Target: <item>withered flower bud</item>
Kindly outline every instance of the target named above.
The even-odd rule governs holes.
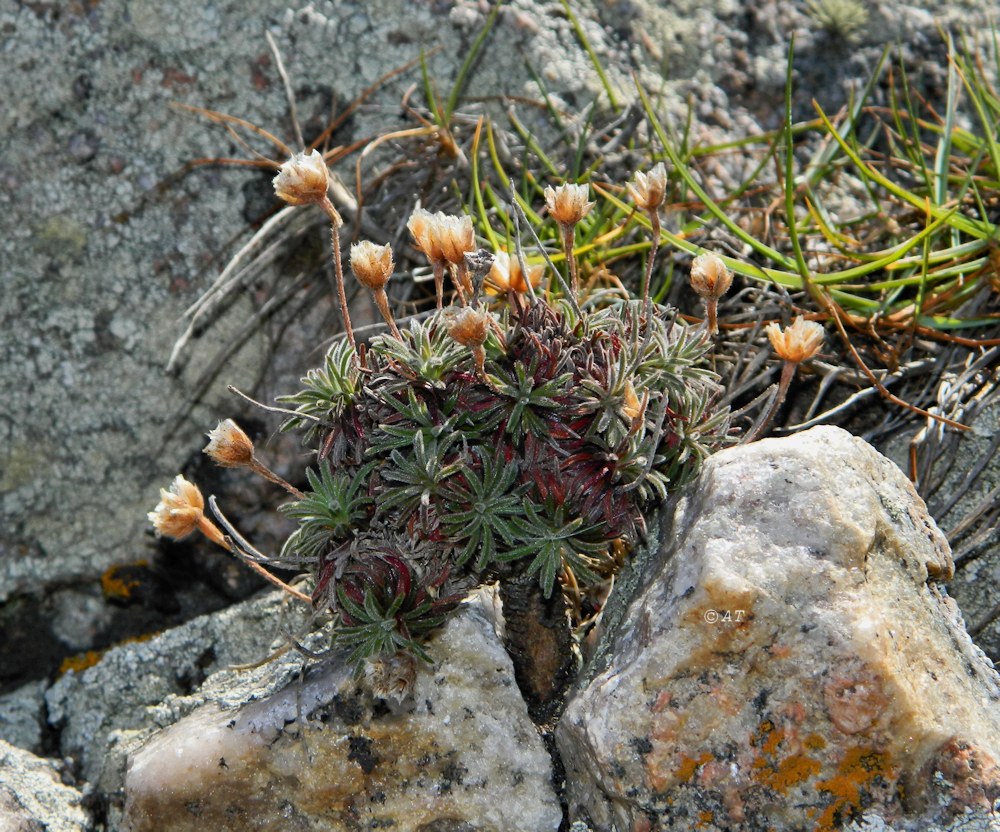
[[[624,393],[624,401],[622,407],[622,413],[627,419],[631,421],[637,418],[643,411],[642,403],[637,395],[631,380],[627,380]]]
[[[648,174],[637,170],[633,182],[627,185],[627,189],[630,196],[639,208],[648,212],[655,212],[664,202],[667,180],[666,170],[663,162],[659,162]]]
[[[351,245],[350,254],[350,264],[353,272],[358,281],[372,291],[378,291],[384,288],[392,274],[394,266],[391,246],[387,244],[380,246],[368,240],[364,240]]]
[[[418,207],[412,213],[407,225],[416,246],[428,259],[432,263],[439,263],[446,260],[442,251],[439,238],[438,225],[435,215],[423,209]]]
[[[319,151],[313,149],[310,153],[301,152],[294,155],[280,167],[278,173],[273,180],[274,189],[279,198],[291,205],[301,205],[319,203],[326,199],[329,182],[329,173],[322,155]]]
[[[494,256],[494,261],[488,276],[486,284],[486,291],[491,294],[495,294],[508,291],[521,292],[527,292],[529,280],[532,287],[537,287],[540,283],[544,269],[543,265],[528,266],[527,281],[516,258],[511,258],[507,252],[497,251]]]
[[[452,338],[462,345],[472,348],[482,347],[488,336],[490,329],[490,317],[489,313],[469,307],[465,307],[453,315],[448,324],[448,331]]]
[[[475,250],[475,242],[474,231],[471,217],[465,215],[461,217],[439,214],[436,216],[440,237],[441,249],[445,259],[452,264],[464,266],[464,255]]]
[[[732,283],[733,275],[719,256],[713,253],[705,253],[696,257],[692,263],[690,278],[691,286],[701,298],[718,300],[728,291]]]
[[[170,489],[161,489],[159,502],[154,510],[147,515],[158,536],[165,536],[180,540],[198,529],[211,540],[224,548],[230,548],[220,530],[204,516],[204,499],[198,487],[185,479],[182,475],[178,475],[171,484]]]
[[[413,690],[416,678],[416,662],[413,656],[401,651],[389,657],[382,656],[367,662],[365,667],[366,675],[374,695],[385,700],[393,700],[398,704],[402,703]]]
[[[563,184],[555,188],[546,187],[544,192],[547,208],[550,215],[562,226],[573,226],[585,217],[596,203],[586,201],[589,194],[589,185]]]
[[[207,434],[210,441],[203,450],[216,464],[225,467],[250,467],[254,460],[254,446],[248,435],[231,419],[226,419],[218,424],[216,428],[212,430]]]
[[[771,323],[764,329],[776,354],[785,361],[797,364],[808,360],[817,354],[823,343],[825,334],[822,326],[815,322],[806,321],[799,315],[790,326],[783,330],[777,323]]]

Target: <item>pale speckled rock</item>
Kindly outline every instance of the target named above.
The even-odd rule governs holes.
[[[896,829],[987,828],[1000,793],[1000,678],[966,633],[956,606],[936,581],[952,574],[949,548],[904,474],[865,443],[837,428],[817,428],[787,439],[767,440],[716,454],[674,509],[664,530],[664,543],[644,585],[615,631],[607,633],[609,659],[571,699],[556,734],[567,773],[571,817],[588,821],[599,832],[653,830],[835,829],[855,819]]]
[[[144,642],[125,644],[108,651],[98,664],[81,672],[70,671],[57,680],[46,693],[48,720],[59,733],[60,753],[77,761],[80,775],[103,794],[115,794],[122,786],[124,758],[118,746],[134,733],[170,724],[204,702],[199,693],[208,675],[225,672],[232,687],[240,675],[223,669],[231,665],[254,662],[268,656],[273,647],[284,644],[283,627],[296,633],[302,622],[293,609],[285,609],[281,594],[275,591],[212,615],[199,617]],[[277,662],[270,669],[273,684],[293,678],[302,666],[302,659]],[[245,672],[241,680],[255,685],[258,692],[268,691],[260,676]]]
[[[64,785],[60,778],[59,767],[54,761],[40,758],[0,740],[0,829],[4,832],[86,832],[92,828],[90,815],[82,806],[83,796],[77,789]]]
[[[339,656],[313,670],[304,681],[233,709],[209,704],[153,737],[128,757],[123,828],[131,832],[197,830],[326,830],[333,832],[389,828],[403,832],[426,830],[476,830],[480,832],[556,832],[563,816],[551,783],[551,764],[514,681],[512,665],[479,603],[469,603],[431,642],[428,649],[436,664],[418,669],[413,696],[391,710],[354,678]]]

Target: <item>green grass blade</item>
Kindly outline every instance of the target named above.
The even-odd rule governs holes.
[[[678,174],[711,214],[738,238],[760,254],[787,268],[793,267],[794,263],[781,253],[751,236],[732,220],[728,215],[705,191],[693,176],[690,170],[674,149],[662,125],[657,117],[645,92],[636,78],[636,87],[647,117],[658,137],[667,157]]]
[[[449,121],[457,106],[469,74],[485,43],[495,23],[503,4],[498,2],[494,7],[482,29],[473,41],[459,70],[445,106],[444,114],[445,124]]]
[[[783,134],[784,156],[784,189],[786,221],[796,267],[801,278],[803,286],[813,300],[819,302],[820,298],[812,282],[809,267],[804,258],[795,215],[795,202],[796,188],[794,172],[794,140],[792,132],[792,86],[794,47],[794,34],[790,39],[786,61],[786,74],[784,112],[785,117]]]
[[[855,150],[844,141],[834,129],[832,124],[819,104],[814,99],[813,104],[825,124],[862,176],[869,178],[894,195],[922,211],[925,207],[923,199],[888,179],[876,169],[862,160]],[[951,211],[932,205],[931,210],[936,218],[947,216],[952,225],[970,236],[982,239],[988,237],[992,229],[989,223],[978,222]]]
[[[599,60],[583,30],[579,21],[570,6],[568,0],[560,0],[560,1],[581,45],[586,52],[597,73],[609,100],[609,104],[614,112],[620,111],[621,107],[617,100],[608,78]]]

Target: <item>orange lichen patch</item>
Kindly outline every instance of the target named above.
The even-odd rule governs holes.
[[[846,813],[855,808],[860,808],[864,792],[872,787],[877,778],[889,782],[895,780],[895,771],[889,754],[873,750],[869,747],[856,747],[848,750],[838,765],[837,774],[831,777],[816,783],[816,790],[829,793],[833,800],[825,809],[817,822],[816,831],[821,832],[839,828]]]
[[[71,671],[79,673],[97,664],[111,647],[98,650],[89,650],[63,659],[58,672],[59,676]],[[130,643],[138,643],[148,640],[157,634],[150,633],[125,639],[112,646],[117,646]]]
[[[758,773],[758,780],[777,792],[782,793],[818,774],[823,767],[820,762],[803,754],[796,754],[783,759],[774,766],[763,769]]]
[[[141,582],[137,575],[148,568],[148,561],[141,560],[131,564],[122,564],[111,566],[102,574],[101,579],[102,592],[106,598],[125,601],[130,600],[134,590],[140,586]]]
[[[680,782],[689,782],[694,776],[699,767],[709,762],[713,759],[711,753],[705,751],[697,758],[692,758],[687,756],[683,756],[675,771],[676,779]]]
[[[78,673],[92,666],[96,665],[106,651],[102,650],[91,650],[64,658],[59,667],[58,675],[62,675],[69,671],[73,671]]]
[[[813,733],[806,736],[803,741],[804,746],[810,750],[814,751],[823,749],[826,745],[826,742],[822,736],[818,734]]]
[[[709,810],[701,810],[698,815],[698,822],[696,828],[703,829],[714,823],[714,813]]]

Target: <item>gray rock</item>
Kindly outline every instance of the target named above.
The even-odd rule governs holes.
[[[248,695],[247,702],[233,708],[213,701],[150,739],[128,756],[123,827],[133,832],[145,830],[353,829],[389,827],[410,832],[432,829],[475,829],[484,832],[556,832],[563,816],[551,783],[551,764],[514,681],[513,666],[478,602],[464,607],[428,645],[435,665],[417,669],[412,696],[390,709],[354,679],[341,654],[315,668],[302,681],[270,694]]]
[[[273,205],[267,176],[210,169],[169,179],[194,158],[239,154],[223,130],[170,106],[177,102],[231,112],[290,140],[284,94],[263,34],[273,34],[297,91],[300,117],[314,126],[335,106],[341,108],[382,75],[425,52],[430,73],[445,95],[473,39],[487,19],[478,4],[323,1],[296,8],[274,0],[255,0],[234,6],[113,0],[98,5],[68,6],[5,4],[0,11],[0,48],[9,94],[0,117],[3,150],[0,170],[0,255],[2,262],[0,357],[5,392],[0,423],[0,599],[83,576],[95,576],[114,563],[133,562],[144,549],[145,513],[156,503],[157,491],[204,442],[203,433],[235,408],[226,384],[253,389],[267,363],[268,334],[259,331],[238,348],[191,413],[186,408],[196,380],[219,350],[237,340],[273,270],[258,285],[233,295],[227,311],[185,352],[179,376],[166,376],[163,367],[182,328],[180,314],[212,283],[233,242],[247,240],[246,218],[261,216],[253,201]],[[538,94],[522,55],[533,55],[553,94],[585,103],[597,95],[599,81],[565,17],[544,18],[545,5],[518,1],[505,10],[466,91],[470,98]],[[396,127],[401,91],[420,77],[417,68],[386,87],[337,138],[344,143]],[[316,358],[308,350],[331,331],[322,316],[313,321],[313,341],[298,351],[297,366],[267,392],[288,392]],[[588,39],[611,65],[617,52],[603,29],[584,17]],[[611,76],[625,90],[629,76],[619,68]],[[532,108],[527,121],[542,123]]]
[[[715,454],[669,516],[657,561],[619,624],[606,633],[607,663],[572,696],[556,733],[566,771],[570,815],[600,830],[688,830],[696,817],[709,830],[837,828],[852,819],[896,829],[989,828],[1000,792],[1000,677],[966,633],[958,609],[937,582],[952,575],[949,547],[905,476],[868,445],[837,428],[817,428],[787,439],[767,440]]]
[[[46,686],[45,682],[33,682],[0,697],[0,739],[14,745],[37,754],[41,749],[44,718],[44,695]]]
[[[920,459],[934,458],[933,466],[922,466],[916,487],[927,496],[928,507],[956,551],[956,570],[947,588],[962,610],[973,639],[995,661],[1000,660],[1000,611],[996,589],[1000,582],[1000,537],[996,532],[1000,489],[1000,453],[998,449],[998,426],[1000,422],[1000,392],[995,388],[990,396],[976,395],[978,391],[973,387],[968,390],[967,404],[960,416],[970,431],[944,431],[933,423],[918,431],[894,436],[886,443],[885,454],[908,470],[911,445]],[[943,396],[956,384],[952,378],[941,383]]]
[[[29,752],[0,740],[0,830],[7,832],[88,832],[92,828],[90,815],[82,806],[83,795],[77,790],[62,783],[60,776],[60,767],[55,761],[38,758]]]
[[[209,616],[202,616],[147,641],[122,645],[109,651],[98,664],[81,672],[68,671],[45,693],[49,721],[59,733],[62,754],[76,759],[82,776],[105,794],[113,794],[121,788],[123,758],[114,751],[122,736],[171,723],[203,702],[195,695],[209,675],[233,665],[257,662],[285,643],[283,631],[298,633],[303,625],[300,612],[286,608],[280,593],[271,593]],[[302,660],[280,665],[286,681],[300,671]],[[259,677],[247,673],[247,682],[258,684],[258,694],[266,691]]]

